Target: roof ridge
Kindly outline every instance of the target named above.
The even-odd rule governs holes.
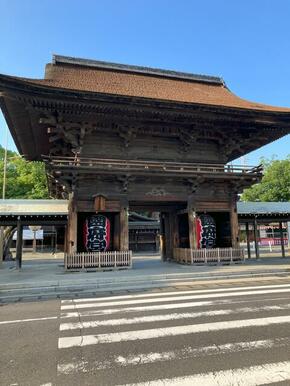
[[[66,64],[77,65],[87,67],[92,67],[109,70],[119,70],[117,71],[136,73],[166,77],[184,80],[196,81],[200,82],[211,83],[220,85],[225,86],[225,82],[221,77],[198,74],[194,74],[185,72],[181,72],[172,70],[168,70],[143,66],[131,65],[102,61],[80,58],[58,55],[53,53],[52,62],[54,64]]]

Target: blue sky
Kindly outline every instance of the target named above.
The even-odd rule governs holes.
[[[290,106],[290,0],[245,0],[241,1],[223,0],[57,0],[0,0],[0,73],[37,78],[43,77],[45,63],[49,62],[53,53],[65,55],[184,71],[203,74],[222,76],[231,90],[242,98],[273,105]],[[247,164],[257,164],[260,156],[285,158],[290,152],[290,135],[249,154],[246,158]],[[4,145],[6,124],[0,114],[0,143]],[[9,148],[14,148],[13,140],[9,136]]]

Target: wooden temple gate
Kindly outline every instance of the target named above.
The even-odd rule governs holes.
[[[243,256],[239,249],[238,230],[238,220],[236,208],[236,202],[232,195],[223,200],[217,201],[197,201],[197,193],[184,189],[178,195],[172,196],[167,195],[162,187],[153,187],[147,196],[141,196],[137,202],[138,192],[132,196],[127,193],[120,198],[108,199],[109,192],[91,195],[92,200],[76,200],[73,192],[69,197],[69,216],[67,249],[68,256],[75,256],[79,253],[79,259],[84,258],[84,250],[78,244],[83,242],[79,235],[82,231],[82,223],[81,219],[94,213],[109,216],[113,226],[111,247],[112,251],[126,252],[129,248],[129,230],[128,215],[129,209],[139,212],[154,211],[160,213],[161,253],[163,260],[175,260],[180,262],[185,261],[179,258],[175,251],[182,248],[190,250],[191,256],[199,247],[197,237],[197,219],[200,214],[208,213],[215,218],[219,226],[227,229],[227,233],[218,238],[215,251],[219,254],[223,252],[226,261],[227,254],[231,254],[232,258],[228,259],[231,263],[237,258],[243,261]],[[125,162],[107,159],[106,162],[97,159],[69,158],[61,157],[53,159],[45,159],[49,166],[54,170],[65,172],[77,169],[91,174],[97,171],[106,174],[108,170],[110,174],[115,172],[117,176],[122,174],[124,170],[132,176],[135,172],[137,176],[146,175],[152,176],[152,172],[160,178],[165,175],[174,175],[171,184],[176,186],[180,180],[179,173],[183,176],[186,172],[197,177],[209,178],[212,174],[217,181],[222,178],[223,183],[228,180],[239,179],[243,177],[249,179],[258,178],[261,173],[261,168],[229,167],[222,165],[214,165],[194,164],[188,165],[166,162]],[[199,254],[198,262],[201,262],[201,254]],[[218,254],[216,261],[220,261]],[[204,261],[208,262],[205,256]],[[192,259],[193,264],[196,259]]]
[[[32,160],[41,160],[45,162],[51,195],[56,198],[69,198],[69,214],[67,232],[67,251],[68,255],[115,251],[125,252],[129,250],[128,210],[144,211],[155,210],[161,214],[161,245],[163,259],[174,259],[174,250],[181,248],[195,250],[206,247],[238,249],[239,245],[236,203],[238,195],[246,187],[260,180],[262,173],[261,167],[239,167],[228,164],[233,160],[288,133],[290,126],[290,109],[271,107],[242,100],[230,92],[221,78],[182,73],[58,56],[54,56],[52,62],[46,66],[45,78],[40,80],[24,79],[0,75],[1,106],[20,153]],[[199,240],[198,221],[212,233],[211,227],[215,224],[215,241],[210,244]],[[95,230],[102,224],[101,234]],[[87,230],[95,228],[92,234]]]

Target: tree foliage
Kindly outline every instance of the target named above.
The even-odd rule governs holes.
[[[7,155],[6,190],[5,198],[22,199],[42,199],[49,198],[47,183],[44,166],[43,162],[33,161],[25,161],[20,155],[15,152],[8,150]],[[0,181],[1,193],[2,193],[4,169],[4,148],[0,146]]]
[[[241,199],[244,201],[290,201],[290,154],[285,160],[275,160],[261,159],[261,162],[264,167],[264,175],[260,183],[256,184],[249,188],[244,190]]]

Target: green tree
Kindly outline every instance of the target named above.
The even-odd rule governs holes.
[[[290,201],[290,154],[285,160],[276,160],[260,159],[264,167],[264,175],[260,183],[258,183],[247,189],[245,189],[241,197],[242,201]]]
[[[48,191],[44,165],[42,162],[34,161],[27,161],[15,152],[9,150],[7,153],[7,163],[6,186],[6,191],[5,198],[22,199],[42,199],[49,198],[49,194]],[[4,166],[4,149],[0,145],[0,181],[1,193],[2,193]]]

